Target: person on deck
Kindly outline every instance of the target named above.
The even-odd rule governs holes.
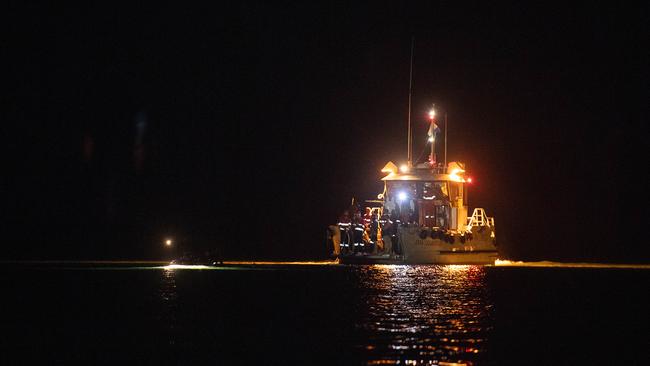
[[[363,218],[363,222],[366,227],[370,227],[369,226],[372,220],[372,212],[370,207],[366,207],[365,210],[365,212]]]
[[[390,253],[391,245],[391,241],[390,237],[393,223],[390,219],[390,211],[384,208],[383,214],[379,220],[379,227],[381,234],[380,246],[380,250],[385,253]]]
[[[399,242],[398,231],[399,227],[405,223],[401,221],[399,215],[394,211],[390,219],[391,223],[390,232],[391,244],[391,252],[400,255],[401,253],[401,247]]]
[[[352,234],[354,246],[354,253],[363,252],[365,248],[365,244],[363,239],[365,231],[365,226],[362,221],[359,214],[356,214],[353,220],[352,227],[353,234]]]
[[[378,245],[379,222],[376,214],[373,214],[369,226],[369,234],[370,250],[368,250],[374,254],[376,254]]]
[[[341,252],[344,253],[348,253],[350,250],[350,245],[352,233],[351,232],[352,227],[350,217],[349,211],[345,210],[339,219],[340,242]]]

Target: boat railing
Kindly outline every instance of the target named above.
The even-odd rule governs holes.
[[[477,226],[481,226],[494,227],[494,217],[488,217],[484,209],[482,208],[475,208],[471,216],[467,218],[467,230],[471,230],[472,227]]]

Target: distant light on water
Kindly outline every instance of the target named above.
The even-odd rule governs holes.
[[[175,264],[171,264],[164,267],[163,268],[168,270],[179,269],[213,269],[215,268],[210,266],[204,265],[185,265]]]

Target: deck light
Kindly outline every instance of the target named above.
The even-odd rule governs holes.
[[[449,176],[450,180],[457,182],[465,182],[465,179],[459,175],[459,173],[463,173],[466,171],[465,170],[457,168],[455,168],[450,172]]]
[[[429,142],[433,142],[434,140],[434,138],[433,137],[429,137],[428,140]]]
[[[402,173],[406,173],[410,170],[409,169],[408,165],[404,164],[400,166],[400,170]]]
[[[398,200],[401,201],[405,201],[408,197],[406,193],[407,192],[400,191],[402,192],[399,192],[397,196],[398,196]]]
[[[434,109],[431,109],[428,114],[429,115],[429,119],[433,119],[435,118],[435,114],[436,114]]]
[[[170,239],[166,239],[165,241],[165,245],[167,246],[171,246],[172,244],[172,240]]]
[[[381,172],[386,173],[394,174],[398,172],[398,168],[393,162],[389,162],[382,168]]]

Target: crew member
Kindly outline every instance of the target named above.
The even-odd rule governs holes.
[[[350,245],[352,233],[351,232],[351,225],[349,212],[346,210],[341,216],[338,223],[340,232],[340,245],[342,253],[350,253]]]
[[[401,246],[400,246],[398,233],[399,227],[403,225],[403,223],[400,219],[397,213],[393,212],[393,214],[391,217],[391,226],[390,235],[391,239],[392,247],[391,249],[393,253],[400,255],[401,253]]]
[[[370,227],[369,226],[372,220],[372,212],[370,207],[366,207],[365,210],[365,212],[363,218],[363,222],[366,227]]]
[[[353,236],[354,253],[364,252],[365,247],[363,238],[365,230],[365,226],[360,218],[360,215],[355,215],[352,226],[353,232],[352,236]]]
[[[369,231],[370,251],[374,254],[376,253],[377,249],[378,240],[379,226],[379,222],[376,214],[373,214],[372,217],[371,222],[369,226]]]

